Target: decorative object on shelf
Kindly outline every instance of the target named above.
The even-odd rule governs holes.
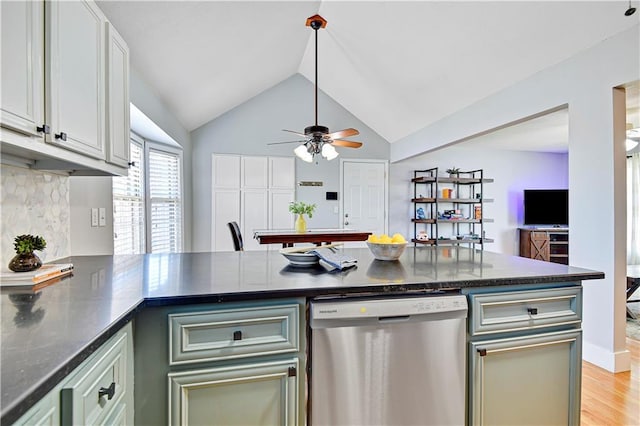
[[[303,134],[296,131],[283,129],[283,131],[292,133],[303,138],[302,140],[270,143],[269,145],[288,143],[303,143],[293,150],[297,157],[306,162],[312,163],[315,154],[320,154],[328,160],[332,160],[338,156],[338,152],[335,150],[334,146],[350,148],[358,148],[362,146],[362,142],[343,140],[343,138],[359,135],[358,129],[350,128],[341,130],[333,133],[329,133],[329,128],[318,124],[318,30],[326,27],[327,21],[321,16],[316,14],[306,19],[306,26],[311,27],[315,33],[315,124],[305,128]]]
[[[459,175],[460,171],[460,169],[456,167],[451,167],[453,168],[446,169],[446,171],[449,175],[451,177],[455,177]]]
[[[298,216],[295,222],[295,229],[297,233],[306,233],[306,222],[304,216],[306,213],[311,219],[316,208],[316,204],[308,204],[300,201],[298,202],[291,202],[289,205],[289,212],[299,215]]]
[[[14,242],[14,248],[16,252],[16,256],[9,263],[8,267],[11,271],[18,272],[26,272],[36,270],[42,266],[42,262],[38,256],[34,252],[34,250],[43,250],[46,246],[46,242],[42,236],[35,236],[28,234],[16,236]]]
[[[419,207],[416,211],[416,219],[420,219],[421,220],[426,219],[426,216],[423,208],[421,207]]]
[[[416,236],[416,239],[420,241],[428,241],[429,239],[429,237],[426,231],[422,230],[421,231],[420,230]]]

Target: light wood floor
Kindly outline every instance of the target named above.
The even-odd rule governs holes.
[[[627,338],[626,342],[631,354],[631,371],[614,374],[587,362],[583,362],[581,413],[581,426],[607,426],[611,425],[630,426],[640,426],[640,341]]]

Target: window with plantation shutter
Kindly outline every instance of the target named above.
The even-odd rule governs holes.
[[[160,253],[181,252],[183,247],[182,218],[183,203],[181,174],[182,162],[181,152],[172,150],[168,148],[160,148],[155,144],[147,144],[147,183],[148,193],[147,204],[149,213],[148,238],[149,251],[153,253]]]
[[[145,252],[145,226],[144,171],[143,151],[142,144],[132,139],[130,145],[130,156],[132,164],[126,177],[116,177],[112,178],[113,194],[114,242],[114,254],[139,254]]]

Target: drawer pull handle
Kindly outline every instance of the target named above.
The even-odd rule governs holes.
[[[537,315],[538,313],[538,309],[536,308],[527,308],[527,312],[531,315]]]
[[[36,128],[37,131],[45,134],[49,134],[50,132],[50,128],[48,125],[44,124],[41,126]]]
[[[477,351],[479,354],[479,355],[483,357],[487,355],[487,350],[484,348],[478,348]]]
[[[55,139],[61,139],[62,141],[66,141],[67,139],[67,134],[64,132],[62,132],[58,134],[55,134]]]
[[[108,400],[112,399],[115,393],[115,386],[116,386],[115,382],[112,382],[108,388],[101,387],[98,393],[99,399],[106,395]]]
[[[288,377],[295,377],[297,376],[297,372],[296,367],[290,366],[288,369]]]
[[[239,331],[234,331],[233,336],[233,340],[235,341],[242,340],[242,331],[241,331],[237,330]]]

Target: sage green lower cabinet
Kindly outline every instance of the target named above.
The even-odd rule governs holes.
[[[106,342],[66,379],[60,392],[60,400],[62,409],[61,425],[96,425],[133,424],[133,346],[132,327],[130,322]]]
[[[306,341],[305,298],[290,298],[236,302],[147,307],[137,315],[135,325],[135,414],[134,425],[304,425],[306,420],[305,402]]]
[[[579,283],[570,282],[493,288],[464,289],[468,295],[470,308],[468,336],[468,424],[473,425],[580,425],[582,314],[582,288]]]
[[[50,426],[67,425],[133,425],[133,365],[133,326],[129,323],[105,342],[39,401],[24,414],[12,425],[17,426],[46,425]]]
[[[581,330],[536,335],[531,336],[470,343],[470,369],[472,388],[470,389],[471,425],[579,425],[580,391],[581,378],[578,363],[581,358]]]
[[[60,386],[57,386],[24,414],[20,418],[20,419],[12,425],[16,426],[58,426],[60,423],[60,415],[59,398]]]
[[[170,415],[171,425],[258,425],[262,424],[275,425],[297,425],[298,407],[298,360],[294,358],[287,361],[268,363],[244,363],[238,366],[188,371],[169,374],[170,400]]]

